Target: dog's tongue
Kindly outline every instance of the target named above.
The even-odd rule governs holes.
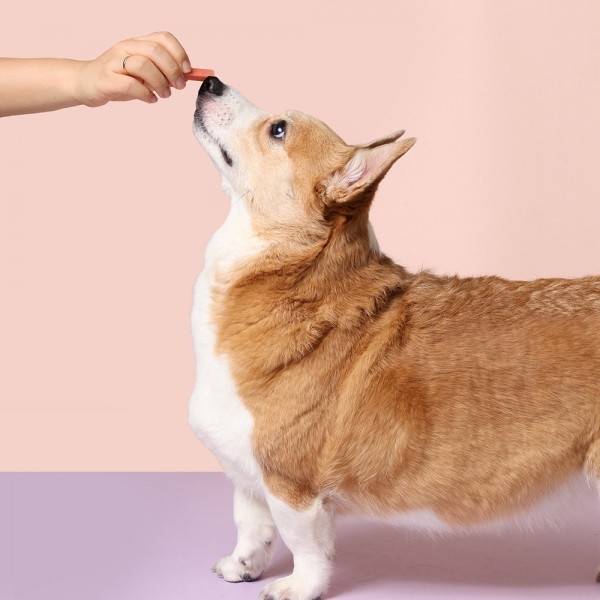
[[[206,69],[192,68],[190,72],[185,74],[185,78],[188,80],[198,81],[202,81],[208,77],[214,75],[214,70]]]

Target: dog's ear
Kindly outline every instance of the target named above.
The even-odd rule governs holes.
[[[363,148],[374,148],[398,140],[405,132],[405,130],[400,130],[393,133],[378,139],[372,141],[367,144],[360,146]]]
[[[397,132],[391,135],[363,146],[358,146],[344,165],[333,173],[323,182],[322,189],[323,198],[327,204],[333,207],[338,206],[348,206],[363,197],[370,197],[378,184],[396,161],[414,145],[416,138],[409,138],[405,140],[396,141],[405,132]]]

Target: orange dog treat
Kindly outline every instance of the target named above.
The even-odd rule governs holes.
[[[185,78],[188,80],[198,81],[202,81],[208,77],[214,75],[214,70],[206,69],[192,68],[190,72],[185,74]]]

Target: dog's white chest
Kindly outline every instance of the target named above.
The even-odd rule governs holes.
[[[190,424],[201,441],[216,455],[224,469],[233,477],[256,477],[256,466],[252,455],[251,440],[253,420],[251,415],[237,395],[226,357],[215,353],[216,335],[216,328],[210,321],[210,285],[204,272],[199,278],[195,290],[195,299],[192,319],[194,340],[196,352],[197,374],[196,385],[190,402],[189,411]]]
[[[196,383],[189,405],[189,422],[197,436],[219,460],[226,473],[238,483],[247,487],[254,487],[262,480],[259,467],[253,455],[251,440],[253,425],[253,417],[239,397],[229,366],[227,356],[216,353],[217,325],[214,321],[212,292],[216,276],[260,249],[249,231],[244,210],[232,210],[225,223],[213,238],[207,248],[204,268],[195,285],[192,318],[192,328],[196,357]]]

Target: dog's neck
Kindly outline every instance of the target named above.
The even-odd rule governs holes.
[[[279,353],[267,351],[258,364],[268,372],[299,360],[313,351],[332,330],[360,331],[367,320],[378,317],[405,288],[411,275],[371,246],[367,214],[351,219],[340,217],[331,223],[327,236],[314,245],[306,246],[290,244],[268,245],[255,257],[245,261],[229,272],[228,277],[217,277],[213,296],[214,306],[219,322],[219,344],[221,351],[231,351],[239,345],[254,344],[256,339],[289,338],[289,343],[278,344]]]

